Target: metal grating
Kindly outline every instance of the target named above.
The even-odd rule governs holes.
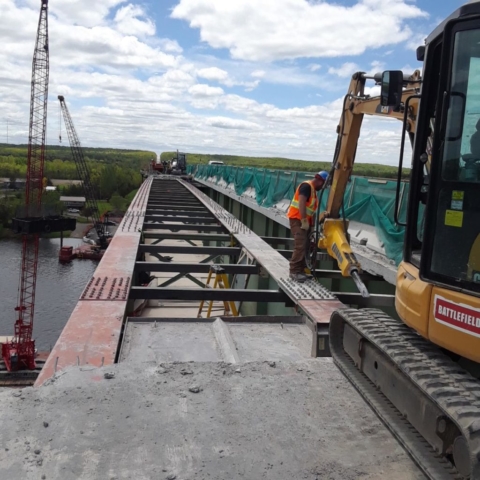
[[[80,298],[80,300],[111,301],[127,301],[131,278],[129,277],[106,277],[94,277],[90,280]]]
[[[314,299],[323,300],[337,300],[337,298],[326,288],[319,283],[312,279],[300,284],[289,278],[281,278],[279,281],[279,287],[283,289],[287,294],[297,300],[310,300]]]
[[[250,229],[233,215],[218,204],[205,194],[191,186],[189,183],[182,182],[185,187],[189,190],[207,206],[210,210],[229,231],[232,234],[240,233],[247,235],[255,235],[253,231]]]

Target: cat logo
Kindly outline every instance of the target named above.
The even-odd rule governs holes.
[[[386,106],[381,106],[380,111],[383,114],[389,114],[390,112],[390,107]]]

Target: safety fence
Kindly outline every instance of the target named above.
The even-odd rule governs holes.
[[[344,200],[345,217],[352,221],[374,226],[379,239],[383,244],[387,257],[393,260],[398,264],[402,259],[404,228],[395,224],[394,217],[396,186],[396,181],[358,177],[353,176],[346,190]],[[301,182],[312,179],[314,174],[310,173],[264,169],[249,167],[237,167],[221,165],[188,165],[188,173],[201,180],[208,180],[210,184],[233,185],[236,195],[242,195],[249,189],[253,189],[255,193],[254,197],[258,205],[270,209],[283,200],[291,200],[297,187]],[[402,182],[400,192],[399,221],[405,222],[409,187],[409,182]],[[321,208],[325,209],[328,195],[324,194],[321,200]]]

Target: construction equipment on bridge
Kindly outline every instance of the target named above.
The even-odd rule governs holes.
[[[76,167],[79,178],[82,182],[85,193],[86,203],[85,208],[92,220],[97,236],[97,243],[102,250],[106,249],[108,245],[107,239],[108,237],[108,231],[107,226],[108,216],[105,215],[103,221],[100,217],[96,196],[95,189],[91,181],[91,176],[89,168],[85,160],[82,147],[64,98],[61,94],[58,98],[63,116],[68,136],[72,154]]]
[[[157,159],[152,159],[150,165],[150,169],[151,173],[160,173],[158,174],[166,173],[164,162],[161,162],[160,159],[156,160]]]
[[[171,173],[174,175],[186,175],[187,167],[186,153],[182,153],[177,150],[176,155],[177,156],[173,158],[171,162]]]
[[[323,202],[319,202],[316,227],[310,236],[308,249],[306,255],[306,263],[309,269],[314,272],[318,250],[326,250],[328,254],[337,260],[340,270],[344,276],[351,276],[362,295],[368,296],[368,292],[360,279],[361,267],[350,246],[348,236],[348,221],[345,217],[344,208],[345,193],[352,174],[362,122],[365,114],[369,115],[396,118],[405,122],[405,129],[409,134],[411,143],[413,144],[418,106],[418,100],[416,96],[420,90],[421,82],[420,73],[417,69],[412,76],[405,76],[401,73],[402,83],[406,88],[399,92],[399,96],[395,101],[395,105],[382,105],[382,96],[373,96],[364,93],[367,80],[373,80],[379,85],[382,81],[382,74],[371,76],[359,71],[353,75],[347,93],[344,98],[341,118],[337,131],[338,135],[334,158],[328,180],[320,193],[321,198],[328,191],[328,196],[325,210],[320,211]]]
[[[14,232],[22,234],[22,255],[17,308],[16,306],[17,318],[15,322],[13,338],[2,344],[2,357],[9,372],[27,369],[32,370],[36,368],[35,359],[35,343],[32,339],[37,275],[39,242],[40,234],[75,229],[76,219],[69,219],[48,212],[42,205],[42,199],[46,183],[44,179],[45,145],[49,73],[48,5],[48,0],[42,0],[32,67],[31,94],[26,186],[25,205],[12,221]]]
[[[380,108],[404,114],[398,178],[400,181],[406,133],[412,134],[415,126],[403,260],[398,268],[395,306],[401,322],[378,310],[339,309],[332,314],[330,325],[330,346],[334,360],[414,458],[429,478],[480,479],[480,131],[480,98],[477,93],[480,76],[480,4],[478,0],[460,8],[434,30],[417,52],[417,59],[424,62],[423,77],[405,79],[401,71],[387,71],[382,74]],[[348,246],[347,221],[341,214],[345,190],[353,166],[363,114],[368,100],[364,94],[366,74],[356,73],[353,78],[344,104],[335,158],[330,176],[327,209],[320,214],[320,235],[318,247],[326,250],[337,259],[342,272],[354,274],[361,269]],[[442,459],[443,466],[431,463],[431,449]],[[397,188],[395,222],[402,224],[398,216],[399,192]]]

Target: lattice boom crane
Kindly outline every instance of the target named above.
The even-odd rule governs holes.
[[[90,171],[85,160],[82,147],[67,106],[65,100],[64,96],[58,96],[68,136],[72,154],[77,170],[78,175],[83,184],[85,192],[86,206],[90,213],[97,234],[100,247],[105,248],[107,247],[106,225],[101,220],[99,216],[99,212],[94,188],[90,178]]]
[[[25,202],[23,209],[12,221],[13,231],[22,234],[22,259],[16,311],[17,317],[15,322],[13,339],[2,344],[2,356],[8,371],[16,371],[24,369],[35,369],[35,343],[32,339],[34,316],[40,234],[75,229],[76,223],[75,219],[69,219],[56,215],[47,214],[42,207],[42,198],[44,191],[44,172],[49,70],[48,4],[48,0],[41,0],[41,6],[35,47],[32,66],[31,95]]]

